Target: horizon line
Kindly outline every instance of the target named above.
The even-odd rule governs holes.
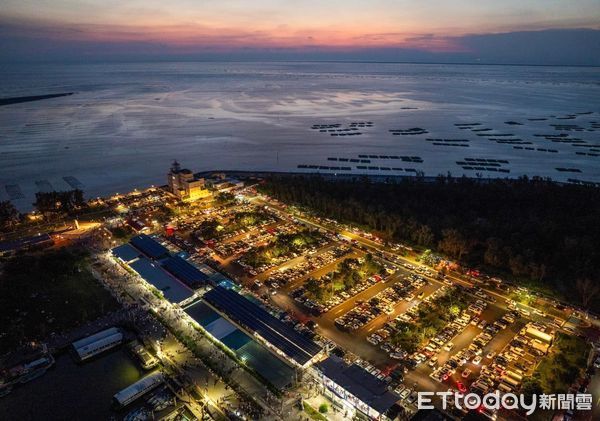
[[[90,60],[86,62],[74,59],[69,59],[61,61],[45,60],[30,60],[0,61],[0,66],[7,65],[32,65],[53,64],[76,65],[103,64],[113,64],[118,63],[123,64],[167,62],[174,63],[188,63],[192,62],[203,63],[267,63],[271,62],[276,63],[342,63],[365,64],[403,64],[426,65],[455,65],[478,66],[503,66],[526,67],[575,67],[600,68],[600,64],[558,64],[510,63],[492,62],[486,63],[478,62],[456,61],[405,61],[340,59],[336,60],[328,59],[280,59],[276,58],[266,59],[207,59],[189,58],[191,59],[179,58],[175,59],[161,58],[146,58],[137,60],[133,59],[129,60],[116,58],[114,59],[105,59]]]

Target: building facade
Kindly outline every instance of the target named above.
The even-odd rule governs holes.
[[[178,162],[174,161],[168,175],[168,183],[170,192],[172,193],[181,200],[188,202],[195,201],[210,196],[210,192],[206,187],[204,178],[195,179],[193,172],[188,169],[182,168]]]
[[[340,407],[344,409],[350,414],[357,410],[369,419],[386,421],[390,418],[385,414],[401,399],[396,393],[389,391],[386,383],[374,376],[358,365],[348,365],[340,358],[332,355],[323,361],[317,363],[315,367],[324,390],[324,394]]]

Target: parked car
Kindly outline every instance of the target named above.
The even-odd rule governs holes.
[[[418,396],[418,393],[415,391],[413,391],[409,396],[407,399],[407,401],[409,404],[413,404],[417,400]]]
[[[451,342],[448,342],[444,347],[443,349],[446,351],[450,351],[454,346],[455,345]]]

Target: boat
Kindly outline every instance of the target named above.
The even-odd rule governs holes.
[[[142,367],[146,370],[156,367],[158,364],[158,360],[153,356],[137,341],[133,341],[133,342],[129,344],[129,349],[132,355],[136,357]]]
[[[54,357],[49,353],[46,344],[40,344],[21,351],[12,356],[4,363],[9,368],[0,369],[0,397],[8,395],[15,384],[23,384],[28,382],[45,374],[48,369],[55,363]]]
[[[162,372],[154,372],[115,394],[113,399],[119,407],[124,407],[131,403],[145,394],[156,388],[165,381]]]
[[[84,361],[113,348],[121,344],[123,339],[123,334],[120,329],[113,327],[102,331],[71,343],[77,357],[80,361]]]
[[[47,354],[47,355],[43,357],[24,365],[23,367],[23,371],[19,379],[19,383],[26,383],[45,374],[48,369],[53,365],[55,361],[53,356],[51,354]]]
[[[157,392],[146,401],[152,408],[154,412],[158,412],[164,410],[172,404],[172,396],[170,392],[164,387]]]

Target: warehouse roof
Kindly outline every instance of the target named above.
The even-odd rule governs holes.
[[[125,262],[130,262],[134,260],[140,256],[140,252],[130,244],[123,244],[112,249],[112,254],[116,257],[120,259]]]
[[[165,256],[168,254],[168,250],[153,238],[145,234],[141,234],[131,238],[130,243],[136,248],[146,255],[154,259],[160,258]]]
[[[16,240],[4,241],[0,242],[0,252],[4,252],[13,251],[39,246],[46,245],[51,245],[53,241],[49,234],[41,234],[27,237]]]
[[[130,262],[130,267],[134,270],[146,281],[162,292],[166,299],[173,303],[179,303],[189,298],[194,294],[192,290],[182,283],[165,272],[158,264],[153,262],[146,258],[140,258],[131,263]]]
[[[234,291],[218,286],[205,294],[204,298],[207,302],[220,310],[236,322],[259,335],[271,345],[278,349],[300,365],[304,365],[321,351],[320,347],[312,341],[299,333],[289,326],[273,316],[261,307]]]
[[[197,287],[205,283],[210,278],[193,265],[182,258],[178,256],[168,258],[168,259],[163,262],[163,267],[172,274],[191,287]]]

